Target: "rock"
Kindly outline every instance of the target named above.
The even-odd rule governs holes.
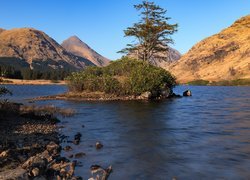
[[[55,158],[55,162],[58,163],[62,163],[69,162],[69,160],[67,158],[59,156],[60,157]]]
[[[105,169],[98,165],[93,165],[90,167],[91,173],[91,174],[96,176],[97,177],[92,177],[92,179],[98,179],[107,180],[109,176],[112,171],[112,166],[109,166],[109,167]]]
[[[173,93],[168,97],[173,98],[181,98],[182,96],[178,94]]]
[[[190,90],[187,90],[183,92],[183,96],[192,96],[192,94]]]
[[[151,99],[152,97],[152,93],[148,91],[146,92],[145,92],[140,95],[140,99]]]
[[[31,176],[34,177],[38,176],[40,172],[39,168],[36,167],[32,169],[31,172]]]
[[[70,164],[68,173],[70,177],[72,177],[74,173],[77,161],[76,163],[75,161]]]
[[[75,156],[75,158],[80,158],[84,156],[86,156],[86,154],[82,152],[78,153],[76,153]]]
[[[78,132],[75,136],[75,139],[80,139],[82,135],[80,135],[82,134]]]
[[[79,145],[81,137],[82,136],[81,133],[78,132],[74,137],[74,139],[73,144],[78,145]]]
[[[59,154],[61,149],[61,147],[57,144],[54,142],[50,142],[46,147],[46,149],[49,153],[54,154]]]
[[[62,168],[60,171],[60,176],[62,177],[66,177],[67,173],[66,169]]]
[[[32,148],[40,148],[40,145],[37,143],[33,143],[32,146]]]
[[[41,153],[41,157],[46,158],[48,161],[51,157],[48,151],[46,150]]]
[[[71,151],[72,149],[72,147],[67,145],[68,146],[66,146],[62,149],[65,151]]]
[[[7,151],[3,151],[0,155],[0,158],[6,158],[8,156],[9,152],[8,149]]]
[[[71,180],[83,180],[83,178],[79,176],[75,176],[74,178],[73,176]]]
[[[76,139],[72,142],[74,143],[72,144],[79,145],[80,141],[80,139]]]
[[[100,171],[103,171],[103,168],[99,165],[91,165],[90,169],[92,176],[95,172],[96,173]]]
[[[104,175],[103,173],[102,179],[106,179],[104,180],[108,179],[108,178],[110,174],[113,170],[111,165],[106,169],[104,171]]]
[[[24,180],[29,179],[27,172],[22,168],[21,167],[17,167],[16,169],[7,170],[2,172],[0,172],[0,179],[2,180],[9,179]]]
[[[160,97],[163,98],[169,98],[167,97],[171,96],[172,92],[171,89],[166,86],[165,88],[160,91]]]
[[[47,180],[44,176],[41,176],[33,178],[33,180]]]
[[[98,143],[97,141],[95,147],[96,145],[96,149],[100,149],[103,148],[103,144],[100,144],[102,143],[98,141]]]
[[[72,154],[67,157],[72,158],[75,156]]]

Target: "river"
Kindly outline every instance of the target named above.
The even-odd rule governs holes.
[[[172,99],[161,101],[146,102],[142,101],[87,102],[61,101],[50,101],[36,102],[36,104],[53,104],[59,107],[71,108],[77,111],[75,116],[68,118],[62,118],[60,125],[65,126],[59,131],[71,139],[78,132],[82,133],[82,137],[80,145],[75,145],[63,143],[62,146],[71,145],[74,151],[62,153],[66,156],[80,152],[86,153],[86,156],[77,160],[82,163],[82,167],[76,167],[76,175],[80,175],[86,179],[91,176],[89,168],[92,164],[98,164],[107,167],[111,164],[114,170],[109,179],[171,179],[176,176],[179,179],[249,179],[250,173],[250,87],[196,86],[177,86],[174,91],[180,94],[186,89],[190,89],[194,93],[192,97]],[[25,85],[21,86],[15,85],[6,86],[13,91],[13,97],[7,97],[14,101],[29,103],[24,99],[40,96],[57,94],[67,91],[67,86],[52,85],[44,86]],[[101,141],[105,146],[100,150],[96,150],[94,146],[96,141]]]

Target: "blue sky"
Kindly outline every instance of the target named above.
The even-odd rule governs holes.
[[[32,27],[43,31],[60,43],[69,36],[76,35],[99,53],[111,59],[117,59],[122,55],[115,53],[125,47],[127,43],[130,43],[132,39],[124,38],[123,30],[139,20],[138,13],[133,7],[133,5],[142,2],[138,0],[40,0],[2,0],[0,8],[0,28],[9,29],[23,27]],[[178,33],[173,36],[175,44],[171,45],[182,53],[186,52],[197,42],[231,25],[234,21],[243,16],[250,14],[250,0],[154,0],[155,3],[168,10],[167,15],[172,18],[170,23],[179,23]]]

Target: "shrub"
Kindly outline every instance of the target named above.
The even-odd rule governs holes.
[[[196,85],[201,86],[205,86],[209,84],[209,81],[200,79],[199,80],[195,80],[187,83],[190,85]]]
[[[175,78],[167,71],[161,68],[151,65],[147,62],[140,61],[127,58],[123,58],[112,63],[106,67],[87,67],[84,71],[72,73],[67,79],[68,85],[70,90],[79,92],[86,91],[98,91],[118,95],[139,95],[144,92],[149,91],[159,91],[163,89],[169,88],[170,90],[176,85]]]

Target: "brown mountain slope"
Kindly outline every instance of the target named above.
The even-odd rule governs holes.
[[[28,63],[29,63],[32,68],[36,67],[37,68],[43,68],[50,67],[54,69],[62,68],[79,69],[83,68],[87,65],[93,65],[91,62],[83,58],[78,57],[68,52],[55,41],[46,34],[44,32],[30,28],[20,28],[16,29],[6,30],[0,33],[0,57],[13,57],[23,59]]]
[[[0,29],[0,33],[6,30],[1,28]]]
[[[99,54],[91,48],[85,43],[80,40],[77,36],[73,36],[67,39],[68,40],[63,41],[62,46],[69,52],[70,52],[75,55],[85,58],[89,60],[93,63],[98,66],[105,66],[109,64],[110,60],[106,58]]]
[[[177,78],[180,82],[185,82],[200,79],[209,80],[211,81],[228,80],[244,78],[250,78],[250,15],[249,15],[238,20],[231,26],[217,34],[214,35],[203,40],[194,46],[177,62],[167,67],[166,69],[170,70]]]

